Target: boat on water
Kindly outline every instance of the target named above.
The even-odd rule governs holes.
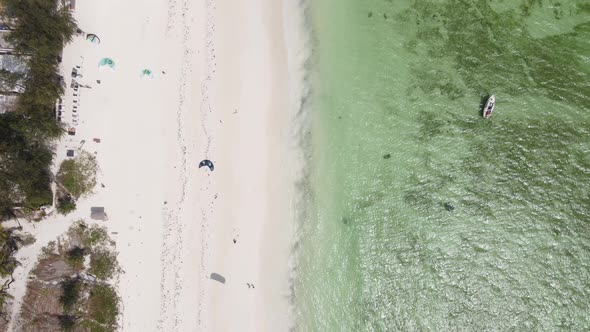
[[[483,110],[483,118],[485,119],[489,118],[494,110],[495,104],[495,95],[491,95],[488,99]]]

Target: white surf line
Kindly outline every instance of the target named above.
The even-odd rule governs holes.
[[[165,30],[165,36],[169,37],[170,30],[172,30],[174,25],[174,19],[173,19],[177,14],[177,1],[173,0],[168,0],[168,5],[167,22]]]
[[[209,150],[211,145],[212,139],[208,133],[206,122],[208,114],[212,112],[212,109],[208,94],[209,87],[207,83],[211,82],[215,73],[216,62],[215,61],[215,48],[214,41],[215,25],[214,16],[215,4],[214,0],[208,0],[206,8],[207,12],[207,30],[205,42],[206,43],[206,47],[205,68],[206,66],[205,81],[202,91],[203,104],[201,108],[201,113],[202,119],[201,124],[203,132],[207,140],[205,151],[205,156],[209,158]]]
[[[190,31],[187,21],[188,2],[184,0],[181,13],[183,26],[182,31],[183,59],[181,64],[178,96],[179,102],[176,114],[177,130],[177,140],[181,153],[180,165],[181,195],[173,210],[163,208],[164,220],[164,227],[161,258],[162,263],[161,280],[161,303],[160,318],[158,322],[158,331],[178,331],[179,319],[177,307],[182,289],[181,269],[183,263],[177,259],[182,256],[184,246],[183,231],[183,225],[181,213],[186,197],[188,178],[188,170],[186,136],[182,120],[184,115],[187,111],[186,100],[187,81],[191,74],[192,58],[192,52],[188,45]]]
[[[201,94],[201,104],[200,108],[201,116],[201,126],[205,137],[207,141],[205,148],[205,154],[206,158],[212,159],[209,153],[212,142],[212,137],[208,134],[208,130],[206,122],[208,118],[208,114],[212,112],[212,108],[209,96],[209,88],[216,71],[214,36],[216,27],[215,24],[215,10],[216,8],[214,0],[206,0],[206,26],[204,67],[205,67],[204,79],[202,83]],[[201,251],[200,268],[203,281],[207,281],[207,264],[209,257],[208,243],[210,239],[209,220],[206,206],[200,203],[201,215]],[[206,296],[206,287],[202,286],[199,290],[199,303],[197,316],[200,330],[206,330],[207,326],[202,326],[202,317],[203,307],[205,304],[204,300]],[[211,185],[211,178],[208,179],[205,190]],[[211,203],[209,207],[212,208],[216,195],[211,198]],[[201,192],[204,189],[200,188]]]
[[[162,331],[165,317],[167,317],[169,308],[168,303],[168,290],[166,285],[168,277],[166,273],[168,269],[168,265],[170,258],[170,247],[169,243],[170,239],[173,235],[173,227],[170,221],[173,217],[171,210],[164,206],[162,209],[162,225],[163,229],[162,234],[161,251],[160,258],[162,271],[160,271],[161,276],[160,281],[160,316],[157,323],[157,330]],[[176,13],[176,1],[170,0],[168,2],[167,22],[165,30],[165,36],[170,37],[170,33],[174,26]]]
[[[184,205],[186,205],[187,188],[190,172],[187,142],[190,140],[185,129],[187,125],[187,120],[183,121],[183,117],[186,117],[188,110],[185,103],[187,80],[191,80],[192,72],[194,53],[190,45],[190,38],[191,34],[190,23],[190,15],[188,15],[190,9],[188,0],[184,0],[182,8],[183,28],[182,42],[184,55],[182,63],[182,76],[181,81],[183,82],[180,95],[181,101],[181,106],[177,114],[177,120],[178,126],[177,139],[180,145],[182,152],[182,195],[179,203],[180,207],[177,212],[178,224],[178,237],[180,246],[177,246],[178,252],[178,257],[182,257],[186,226],[181,214]],[[175,260],[175,291],[173,300],[174,316],[174,331],[179,331],[179,320],[180,320],[178,307],[183,285],[183,281],[181,272],[184,264],[182,260]]]

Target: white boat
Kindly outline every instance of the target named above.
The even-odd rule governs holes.
[[[483,118],[485,119],[489,118],[494,110],[495,104],[495,95],[491,95],[488,99],[483,110]]]

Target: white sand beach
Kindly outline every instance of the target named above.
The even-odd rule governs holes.
[[[249,2],[157,0],[100,1],[78,0],[74,14],[81,30],[100,37],[100,45],[79,36],[64,49],[63,68],[68,87],[64,101],[64,122],[72,121],[73,106],[77,105],[77,134],[65,138],[57,150],[57,161],[65,158],[66,148],[81,148],[96,155],[100,169],[94,194],[79,201],[77,212],[66,217],[56,216],[42,222],[61,225],[19,255],[34,255],[16,273],[26,274],[40,248],[66,228],[71,221],[81,218],[89,219],[90,206],[104,206],[110,220],[104,222],[116,242],[123,273],[118,285],[122,301],[121,331],[280,331],[289,329],[289,261],[293,223],[294,143],[290,126],[292,115],[288,60],[281,1],[255,0]],[[78,83],[90,86],[74,91],[70,86],[70,71],[80,65]],[[97,67],[102,57],[114,60],[114,70]],[[210,159],[216,168],[197,167],[202,159]],[[212,272],[225,277],[225,284],[209,279]],[[141,77],[144,69],[152,70],[153,78]],[[15,283],[15,292],[23,292],[24,282]]]

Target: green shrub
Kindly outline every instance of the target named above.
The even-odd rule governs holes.
[[[20,95],[15,107],[17,111],[0,115],[0,219],[13,216],[13,208],[19,206],[28,211],[37,209],[41,206],[51,204],[53,200],[50,184],[49,170],[53,157],[50,145],[51,141],[65,132],[56,120],[54,114],[55,101],[64,93],[64,86],[59,73],[58,56],[67,42],[71,41],[76,29],[76,24],[69,9],[59,0],[0,0],[3,14],[10,15],[14,23],[7,39],[17,48],[15,53],[31,55],[27,62],[29,69],[24,81],[24,93]],[[17,263],[11,253],[1,251],[0,256],[0,274],[10,274]],[[17,78],[4,76],[9,82],[15,82]],[[0,298],[0,312],[4,302]]]
[[[65,331],[70,331],[74,330],[76,323],[77,318],[75,316],[71,315],[59,315],[58,317],[61,328]]]
[[[117,259],[117,255],[113,252],[106,249],[97,249],[91,254],[90,259],[90,266],[89,273],[95,276],[100,279],[105,280],[111,278],[118,268]]]
[[[26,234],[21,235],[21,244],[24,248],[24,246],[28,246],[33,244],[36,242],[36,238],[32,235],[28,233],[24,233]]]
[[[106,244],[109,239],[107,232],[105,228],[96,224],[89,226],[82,220],[77,220],[73,225],[68,231],[68,236],[77,238],[81,242],[82,246],[91,250],[93,248],[98,245],[102,245]]]
[[[68,262],[72,267],[77,268],[79,269],[83,267],[84,259],[84,257],[87,253],[85,249],[77,246],[76,246],[66,252],[66,258]]]
[[[63,215],[66,215],[70,213],[76,209],[76,205],[74,201],[71,198],[67,197],[61,197],[57,200],[57,204],[56,208],[59,213]]]
[[[10,216],[12,207],[20,206],[32,211],[44,205],[51,204],[52,200],[52,192],[49,184],[50,180],[49,167],[52,161],[52,152],[44,142],[33,142],[28,139],[27,134],[23,131],[27,125],[23,115],[11,113],[0,115],[0,158],[2,165],[0,175],[0,211],[3,216]]]
[[[101,245],[105,243],[108,239],[108,235],[106,229],[97,225],[94,225],[88,228],[87,228],[81,240],[84,245],[89,247],[93,247],[97,245]]]
[[[45,181],[50,177],[44,178],[43,176],[42,181],[36,189],[31,191],[27,195],[27,206],[35,210],[45,205],[51,205],[53,200],[53,194],[49,186],[50,185],[45,185]]]
[[[73,197],[78,198],[87,193],[89,193],[96,184],[96,174],[97,166],[95,158],[88,153],[82,151],[76,158],[63,161],[57,174],[57,179],[69,192]]]
[[[88,319],[84,319],[80,324],[80,326],[85,327],[86,331],[97,332],[115,332],[117,328],[107,327],[103,326],[96,322]]]
[[[119,314],[119,299],[113,287],[106,284],[95,284],[90,293],[89,299],[88,316],[87,318],[107,328],[104,330],[109,331],[113,331],[117,329],[117,318]]]
[[[63,294],[60,298],[60,302],[61,302],[65,312],[69,313],[72,312],[80,297],[81,290],[83,285],[82,281],[78,278],[66,278],[61,284]]]
[[[15,47],[17,54],[29,54],[26,59],[28,71],[23,82],[24,91],[19,97],[15,107],[16,111],[0,115],[0,160],[2,160],[2,171],[0,175],[0,217],[10,216],[12,207],[19,206],[32,210],[51,203],[50,177],[48,171],[53,157],[49,144],[51,140],[62,135],[64,131],[56,120],[53,112],[56,100],[64,93],[64,86],[59,74],[58,56],[67,42],[71,41],[76,29],[76,24],[68,8],[62,6],[60,0],[34,0],[30,1],[12,0],[1,0],[3,14],[10,15],[14,23],[7,38]],[[17,75],[1,74],[8,86],[16,84]]]
[[[42,258],[46,258],[56,254],[57,245],[56,241],[50,241],[46,246],[41,248],[41,256]]]
[[[10,288],[6,285],[11,281],[9,280],[7,280],[0,288],[0,309],[2,309],[5,302],[10,299],[13,299],[13,296],[8,293],[8,288]],[[0,310],[0,314],[4,314],[5,313]]]
[[[17,249],[20,238],[14,234],[12,230],[2,228],[0,224],[0,277],[6,277],[11,275],[14,270],[19,264],[15,257],[14,258],[14,253]]]

